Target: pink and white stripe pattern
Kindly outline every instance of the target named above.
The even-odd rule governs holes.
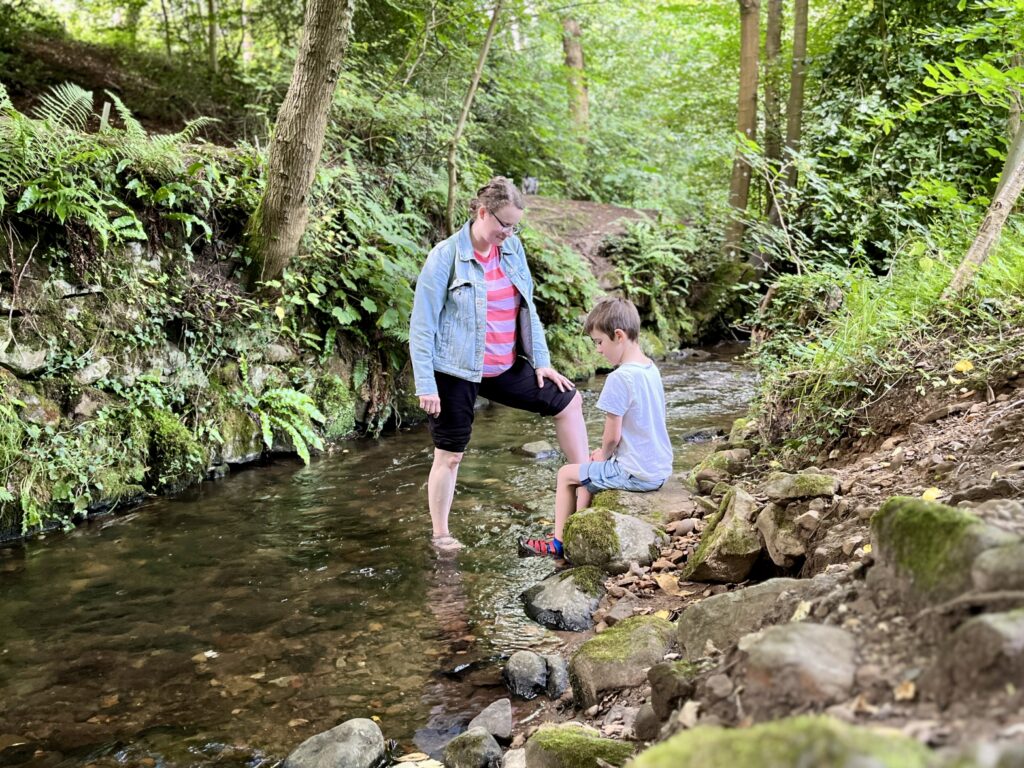
[[[498,248],[493,246],[488,254],[475,253],[476,258],[483,265],[487,284],[487,303],[484,359],[482,376],[487,377],[494,377],[510,369],[515,359],[516,319],[520,301],[519,293],[501,267]]]

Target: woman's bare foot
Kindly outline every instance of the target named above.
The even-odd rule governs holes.
[[[441,552],[454,552],[463,548],[462,542],[450,535],[443,536],[435,536],[431,538],[431,543],[434,548]]]

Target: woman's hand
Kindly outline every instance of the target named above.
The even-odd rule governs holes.
[[[419,405],[427,414],[429,416],[437,417],[440,413],[441,408],[440,403],[440,399],[438,395],[419,395]]]
[[[561,392],[574,388],[572,381],[558,372],[554,369],[549,367],[537,368],[535,372],[537,377],[538,388],[543,388],[545,379],[552,381],[559,390]]]

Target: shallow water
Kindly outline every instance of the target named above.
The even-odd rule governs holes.
[[[554,648],[559,639],[525,617],[517,595],[553,570],[546,560],[517,558],[515,542],[519,535],[549,531],[558,459],[534,461],[509,450],[534,439],[555,441],[552,421],[494,406],[477,414],[473,443],[461,468],[451,530],[468,546],[456,559],[437,560],[430,547],[424,483],[432,454],[425,426],[377,440],[356,441],[306,467],[290,460],[244,471],[172,499],[153,500],[127,514],[93,521],[65,536],[54,536],[0,552],[0,731],[38,740],[44,749],[31,765],[257,765],[274,762],[305,738],[353,717],[378,717],[385,736],[432,753],[488,703],[505,695],[499,679],[501,659],[520,648]],[[711,361],[662,363],[677,470],[692,466],[708,447],[685,439],[695,429],[726,426],[745,410],[753,389],[753,374],[724,354]],[[594,407],[601,377],[583,387],[592,445],[599,439],[603,418]]]

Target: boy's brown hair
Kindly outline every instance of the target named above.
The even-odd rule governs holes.
[[[631,341],[638,341],[640,326],[640,317],[635,305],[627,299],[616,297],[605,297],[600,300],[590,312],[585,320],[584,332],[589,335],[595,330],[602,332],[610,338],[613,337],[616,329],[621,329]]]

